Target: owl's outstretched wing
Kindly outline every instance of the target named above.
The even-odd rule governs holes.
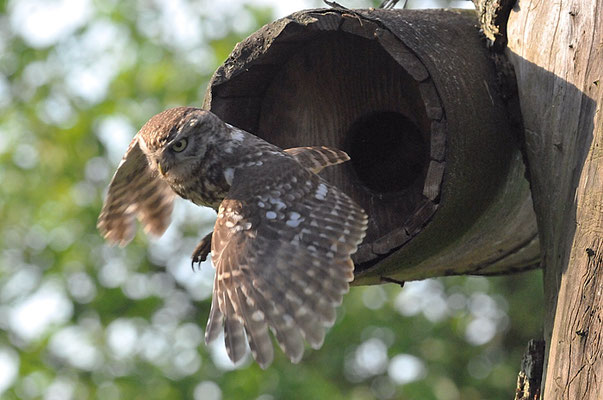
[[[174,193],[167,183],[158,178],[149,167],[147,160],[138,143],[139,138],[137,134],[130,144],[111,181],[97,225],[98,228],[105,238],[111,242],[124,246],[131,241],[135,233],[135,217],[140,220],[146,232],[156,235],[161,235],[168,227],[173,206]]]
[[[301,165],[314,173],[318,173],[326,167],[342,163],[351,159],[350,158],[347,153],[341,150],[331,148],[323,146],[310,146],[306,147],[298,147],[285,149],[284,151],[295,158]]]
[[[230,358],[235,362],[242,358],[246,351],[245,332],[255,361],[265,369],[273,360],[273,349],[268,329],[272,330],[281,348],[293,362],[298,362],[304,353],[304,338],[314,348],[319,348],[323,342],[326,328],[333,324],[336,316],[335,307],[339,305],[353,278],[354,265],[350,258],[364,237],[368,219],[363,210],[346,195],[287,156],[274,156],[257,170],[247,169],[236,172],[231,190],[220,206],[212,240],[212,259],[216,269],[212,307],[206,333],[206,343],[215,338],[224,324],[226,347]]]

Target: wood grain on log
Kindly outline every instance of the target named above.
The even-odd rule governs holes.
[[[267,25],[238,45],[224,65],[216,71],[208,89],[205,105],[225,120],[284,148],[305,145],[325,145],[341,148],[350,154],[352,161],[326,170],[321,175],[345,191],[364,207],[371,218],[367,237],[356,255],[356,284],[378,284],[384,276],[400,281],[447,274],[481,273],[489,274],[535,267],[539,256],[538,240],[534,240],[536,228],[521,156],[515,140],[516,136],[500,93],[495,69],[477,29],[474,14],[445,11],[375,10],[330,10],[306,10]]]
[[[603,280],[601,272],[603,253],[603,115],[603,0],[575,0],[559,2],[520,0],[511,13],[508,23],[508,55],[515,69],[524,124],[525,147],[543,251],[544,281],[546,309],[544,334],[548,348],[544,399],[603,399],[603,339]]]

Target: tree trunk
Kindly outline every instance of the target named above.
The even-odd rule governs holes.
[[[544,332],[547,348],[543,393],[544,399],[603,399],[603,336],[603,129],[603,0],[542,1],[538,0],[519,0],[511,12],[507,24],[508,43],[506,52],[515,69],[525,132],[525,149],[540,234],[544,270],[546,311]]]

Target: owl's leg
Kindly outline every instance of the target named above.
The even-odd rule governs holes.
[[[208,233],[199,243],[196,247],[192,255],[192,259],[191,266],[194,272],[194,264],[199,264],[206,260],[208,255],[211,250],[211,241],[213,232]]]

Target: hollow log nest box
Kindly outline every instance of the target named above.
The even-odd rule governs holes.
[[[536,221],[517,137],[518,127],[509,121],[509,111],[501,96],[495,68],[478,30],[474,13],[449,11],[359,10],[320,9],[299,12],[265,26],[237,45],[228,59],[215,73],[208,88],[204,106],[229,123],[253,133],[283,148],[313,145],[324,145],[346,150],[352,161],[323,170],[321,175],[351,196],[367,211],[370,221],[367,236],[354,258],[357,284],[374,284],[390,279],[402,281],[437,276],[463,274],[501,274],[538,266],[539,256]]]

